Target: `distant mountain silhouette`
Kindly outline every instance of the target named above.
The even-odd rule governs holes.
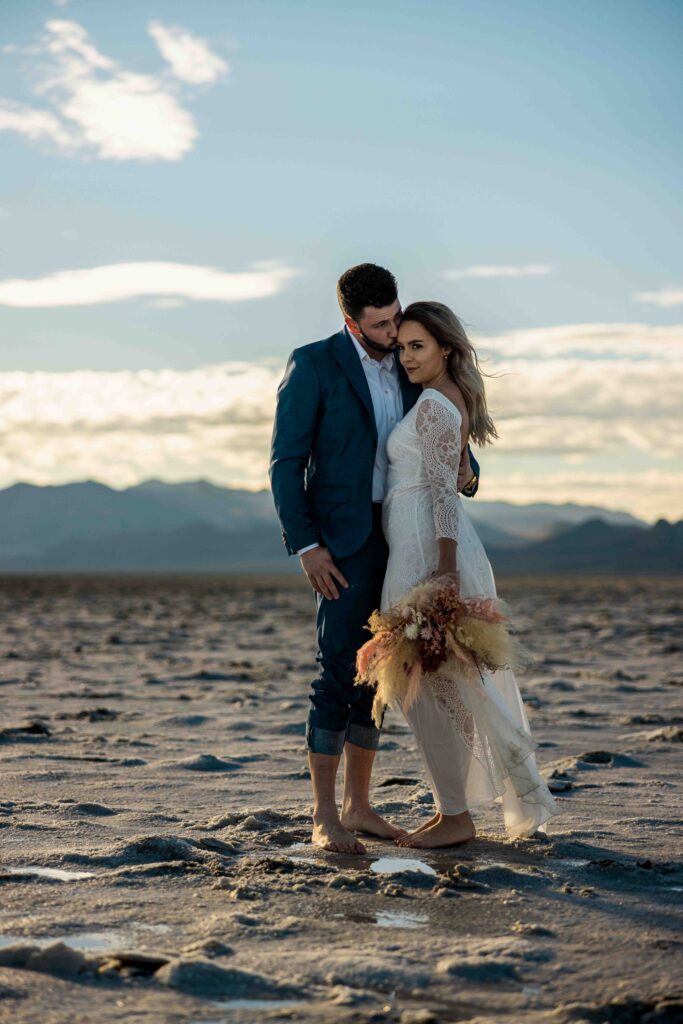
[[[683,521],[672,524],[662,519],[649,529],[611,525],[599,519],[592,519],[545,540],[529,545],[512,549],[489,549],[488,554],[496,573],[563,574],[678,574],[683,572]]]
[[[0,570],[21,572],[116,571],[299,571],[298,560],[286,557],[270,493],[226,488],[200,480],[174,484],[153,480],[119,491],[94,481],[44,487],[21,483],[0,491]],[[473,500],[465,504],[498,572],[647,572],[680,571],[668,562],[675,554],[679,527],[663,523],[651,528],[628,514],[575,505],[532,504],[527,506]]]
[[[0,570],[39,572],[200,572],[277,571],[300,570],[298,559],[288,559],[278,532],[258,526],[248,526],[239,531],[229,532],[204,523],[193,523],[171,531],[159,532],[121,533],[94,540],[65,540],[47,549],[34,558],[4,559],[0,565]]]

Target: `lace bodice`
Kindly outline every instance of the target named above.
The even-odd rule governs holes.
[[[478,569],[474,593],[486,593],[490,585],[490,569],[476,534],[471,537],[471,526],[463,510],[457,486],[461,444],[461,414],[457,407],[442,393],[433,389],[425,389],[414,406],[390,435],[387,446],[389,463],[387,495],[384,502],[383,519],[384,532],[391,549],[382,599],[382,608],[396,602],[410,587],[423,580],[436,568],[439,555],[437,539],[445,538],[457,541],[457,559],[459,568],[463,546],[479,548],[468,561]]]

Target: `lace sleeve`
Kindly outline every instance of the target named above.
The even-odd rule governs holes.
[[[431,398],[423,398],[419,405],[416,418],[416,429],[420,441],[424,462],[432,493],[434,519],[437,539],[442,538],[457,540],[458,503],[457,484],[460,456],[460,446],[461,434],[459,417],[439,400]]]

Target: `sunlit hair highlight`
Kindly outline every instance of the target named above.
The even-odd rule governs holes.
[[[430,334],[441,347],[449,352],[447,363],[449,373],[460,389],[469,415],[469,437],[478,445],[482,446],[499,437],[487,408],[484,380],[477,355],[459,319],[449,307],[437,301],[419,301],[411,304],[403,311],[402,324],[410,321],[418,323]]]

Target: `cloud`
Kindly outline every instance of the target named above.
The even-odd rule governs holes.
[[[149,22],[148,30],[157,45],[162,56],[168,63],[174,76],[184,82],[196,85],[211,84],[228,73],[229,69],[228,63],[212,52],[207,41],[192,35],[184,29],[174,26],[165,26],[157,21]]]
[[[510,331],[497,335],[473,336],[479,354],[507,362],[528,359],[538,362],[554,359],[586,359],[645,360],[682,359],[683,355],[681,326],[654,326],[638,323],[586,323]]]
[[[683,459],[683,434],[676,428],[683,385],[683,326],[653,327],[637,324],[586,324],[518,331],[472,339],[479,353],[489,356],[484,369],[499,376],[486,381],[488,402],[501,437],[494,450],[512,456],[518,454],[555,455],[598,454],[611,462],[610,468],[628,455]]]
[[[650,292],[639,292],[634,295],[635,300],[644,303],[648,303],[657,305],[663,308],[671,308],[679,305],[683,305],[683,288],[676,288],[662,289],[658,291]]]
[[[212,267],[166,262],[150,262],[112,264],[84,269],[59,271],[36,279],[0,279],[0,305],[23,308],[65,307],[124,301],[145,296],[154,296],[166,305],[177,300],[216,301],[229,303],[268,297],[278,293],[296,273],[294,269],[276,262],[257,263],[250,271],[227,272]]]
[[[647,519],[683,517],[683,433],[679,428],[679,397],[683,390],[683,325],[664,328],[631,324],[615,325],[585,324],[473,338],[477,349],[491,353],[487,369],[500,375],[487,381],[489,403],[501,440],[478,453],[483,469],[481,500],[581,502],[628,510]],[[256,489],[267,486],[268,452],[276,390],[283,370],[282,361],[232,362],[189,370],[97,371],[62,373],[0,373],[0,487],[20,479],[46,484],[91,477],[120,488],[150,477],[174,480],[204,477],[223,484]],[[596,342],[595,357],[585,355],[591,338]]]
[[[550,265],[540,264],[518,265],[477,265],[460,269],[448,270],[443,273],[443,277],[448,280],[456,280],[466,278],[486,278],[517,277],[545,275],[553,272],[555,268]]]
[[[73,139],[71,133],[58,118],[49,112],[36,109],[26,105],[0,99],[0,131],[11,131],[21,135],[33,142],[48,140],[60,148],[67,149],[73,145]]]
[[[46,23],[45,32],[38,45],[29,51],[40,59],[34,69],[37,76],[33,92],[47,104],[47,109],[0,99],[0,131],[12,131],[33,142],[48,142],[66,156],[119,161],[178,161],[193,148],[198,136],[196,122],[177,96],[177,85],[162,77],[129,71],[98,50],[85,29],[75,21],[52,19]],[[189,84],[212,84],[223,72],[223,62],[210,51],[203,42],[178,29],[166,29],[154,22],[164,34],[165,44],[173,56],[172,63],[176,77]]]
[[[83,371],[64,373],[26,372],[0,373],[0,486],[20,479],[45,484],[94,477],[113,486],[126,486],[151,476],[177,480],[207,476],[226,484],[256,488],[264,487],[275,392],[283,369],[280,365],[232,362],[185,371],[176,370],[103,372]]]

